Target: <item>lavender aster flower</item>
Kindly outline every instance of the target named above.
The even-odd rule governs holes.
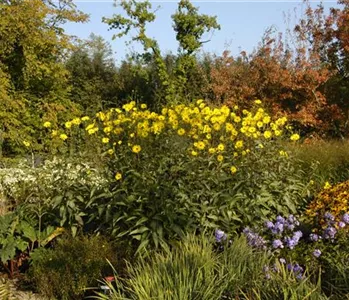
[[[338,227],[340,228],[344,228],[346,225],[346,223],[341,221],[339,222],[338,223]]]
[[[224,232],[224,231],[218,229],[216,230],[215,231],[215,237],[216,241],[220,243],[221,242],[225,240],[226,240],[227,236]]]
[[[293,268],[293,272],[298,273],[302,273],[304,270],[298,263],[294,265]]]
[[[286,246],[290,249],[292,250],[297,245],[298,241],[293,238],[287,237],[285,239]]]
[[[318,241],[320,237],[316,234],[313,233],[309,235],[309,239],[314,242],[317,242]]]
[[[324,215],[324,218],[328,221],[334,221],[334,217],[330,212],[326,212]]]
[[[342,221],[347,224],[349,224],[349,214],[347,213],[345,213],[342,217]]]
[[[332,227],[333,226],[329,226],[325,229],[324,234],[324,238],[327,239],[334,239],[335,236],[337,232],[336,228]]]
[[[281,240],[277,239],[275,240],[274,240],[272,244],[274,249],[279,248],[284,248],[284,246]]]
[[[293,239],[298,243],[298,242],[303,235],[304,234],[300,231],[296,231],[293,235]]]
[[[272,229],[274,226],[273,222],[269,221],[266,221],[264,224],[267,229]]]
[[[258,248],[263,248],[263,250],[266,246],[265,247],[266,242],[261,236],[256,233],[252,231],[248,228],[245,228],[243,231],[247,239],[248,244],[253,247]]]
[[[284,218],[281,216],[277,216],[276,221],[277,222],[283,224],[285,223],[285,218]]]
[[[313,252],[313,256],[317,258],[320,257],[321,253],[322,252],[318,249],[315,249]]]
[[[284,230],[284,223],[278,222],[276,222],[274,226],[271,230],[273,234],[281,234]]]

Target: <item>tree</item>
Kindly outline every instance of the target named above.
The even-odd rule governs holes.
[[[110,29],[115,29],[119,32],[113,36],[115,39],[129,34],[131,30],[135,30],[137,34],[130,39],[133,41],[140,42],[143,46],[145,56],[151,57],[155,64],[158,78],[160,83],[159,90],[165,101],[176,101],[187,97],[190,89],[188,85],[188,80],[191,70],[195,69],[196,65],[196,60],[195,55],[205,41],[201,40],[204,34],[214,29],[221,29],[216,21],[216,17],[212,17],[205,15],[200,15],[197,8],[193,6],[189,0],[181,0],[178,4],[178,8],[176,12],[172,17],[174,23],[173,27],[176,33],[176,38],[179,43],[179,48],[175,64],[173,70],[169,72],[164,58],[156,40],[149,38],[146,34],[146,28],[147,24],[154,21],[156,17],[154,12],[150,11],[152,7],[151,3],[148,1],[139,2],[135,0],[115,2],[126,12],[126,17],[120,14],[116,14],[111,18],[104,18],[104,20],[110,27]]]
[[[0,2],[0,70],[1,92],[0,105],[1,109],[0,120],[0,134],[3,148],[8,153],[14,152],[24,140],[31,142],[35,146],[40,147],[40,143],[37,129],[42,128],[42,119],[53,121],[63,118],[77,110],[68,97],[69,87],[67,83],[68,73],[64,66],[63,61],[66,53],[72,46],[70,39],[60,26],[66,21],[83,22],[88,18],[76,9],[71,0],[50,1],[38,0],[8,0]]]
[[[66,67],[70,73],[69,80],[72,87],[70,97],[73,102],[81,105],[85,113],[96,113],[96,112],[117,104],[118,100],[117,93],[117,86],[116,77],[117,69],[114,62],[110,45],[101,37],[94,34],[91,34],[88,40],[79,43],[72,52],[66,62]]]

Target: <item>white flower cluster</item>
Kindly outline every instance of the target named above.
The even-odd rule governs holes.
[[[106,178],[97,169],[93,168],[87,163],[70,163],[62,159],[55,158],[52,160],[47,160],[42,167],[32,168],[22,165],[16,168],[0,168],[0,199],[2,202],[6,199],[14,201],[16,203],[22,202],[26,200],[30,197],[37,197],[40,192],[44,191],[46,195],[54,196],[58,193],[72,186],[78,186],[99,187],[107,182]]]

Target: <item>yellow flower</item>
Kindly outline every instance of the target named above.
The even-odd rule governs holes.
[[[85,116],[80,119],[83,121],[88,121],[90,118],[87,116]]]
[[[268,124],[270,122],[270,118],[271,117],[267,116],[263,118],[263,122],[264,124]]]
[[[235,147],[236,149],[244,147],[243,146],[243,142],[244,141],[240,140],[235,143]]]
[[[104,128],[103,131],[108,134],[109,133],[112,131],[112,127],[110,126],[108,126]]]
[[[213,129],[216,131],[219,131],[221,128],[220,124],[216,123],[213,125]]]
[[[142,105],[141,103],[141,109],[146,109],[147,107],[147,105],[143,103]]]
[[[120,139],[118,142],[118,145],[121,145],[122,143],[122,141]]]
[[[51,122],[48,121],[46,122],[42,125],[46,128],[52,127],[51,126]]]
[[[268,139],[272,137],[272,135],[271,131],[265,131],[264,134],[263,134],[266,139]]]
[[[238,116],[236,116],[235,118],[234,116],[234,121],[235,123],[239,123],[241,120],[242,119]]]
[[[72,124],[73,123],[69,121],[65,123],[65,126],[67,129],[71,128]]]
[[[116,172],[115,179],[116,180],[118,181],[122,179],[122,174],[118,172],[117,174]]]
[[[23,141],[24,146],[26,147],[30,147],[31,143],[30,145],[30,142],[26,141]]]
[[[61,138],[64,142],[68,137],[67,135],[63,133],[64,134],[60,134],[60,140]]]
[[[260,128],[264,126],[263,122],[259,121],[257,123],[257,127]]]
[[[199,150],[203,150],[205,147],[206,146],[204,142],[200,141],[201,142],[196,143],[195,147],[196,145],[196,149],[197,147]]]
[[[91,135],[97,132],[98,130],[98,128],[92,128],[88,130],[88,134]]]
[[[53,130],[51,134],[52,136],[53,137],[54,137],[58,135],[58,131],[57,130]]]
[[[261,104],[263,102],[260,100],[255,100],[254,103],[257,104]]]
[[[275,132],[275,136],[280,136],[282,132],[279,130],[275,130],[274,134]]]
[[[224,151],[225,147],[224,144],[220,143],[217,147],[217,150],[220,151]]]
[[[300,137],[299,134],[295,134],[291,135],[290,139],[293,141],[295,141],[299,140]]]
[[[177,133],[179,134],[177,135],[183,136],[185,134],[185,130],[183,128],[179,128],[181,129],[178,129]]]
[[[198,154],[198,152],[194,150],[192,150],[191,153],[192,156],[197,156]]]
[[[76,125],[80,125],[81,123],[81,119],[80,118],[76,118],[72,120],[72,124]]]
[[[287,152],[286,152],[282,150],[278,152],[280,153],[279,154],[282,156],[288,157],[288,156]]]
[[[234,166],[233,165],[230,169],[231,173],[234,174],[237,172],[237,168]]]
[[[106,144],[109,143],[109,138],[105,137],[103,138],[102,139],[102,143]]]
[[[331,188],[331,184],[327,181],[326,180],[324,187],[322,188],[327,189]]]
[[[106,152],[110,155],[114,154],[114,150],[112,149],[110,149]]]
[[[137,153],[139,153],[141,150],[141,146],[139,145],[134,145],[132,148],[132,152]]]
[[[218,161],[221,162],[224,160],[224,156],[222,155],[218,155],[217,158]]]
[[[210,154],[214,154],[216,151],[216,149],[214,148],[209,148],[208,151]]]

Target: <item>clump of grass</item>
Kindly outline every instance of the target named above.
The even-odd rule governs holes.
[[[220,246],[214,246],[211,240],[203,236],[188,236],[185,240],[177,244],[170,250],[169,248],[151,255],[146,258],[142,257],[135,263],[128,265],[128,276],[121,278],[115,274],[115,284],[106,282],[110,289],[110,295],[98,294],[94,299],[105,300],[120,300],[124,299],[139,300],[161,299],[166,300],[190,300],[266,299],[270,300],[285,299],[327,299],[321,293],[319,285],[312,284],[306,276],[301,281],[279,264],[279,272],[275,272],[271,277],[267,279],[264,268],[274,260],[271,254],[263,250],[255,250],[248,246],[244,237],[237,238]]]
[[[292,144],[287,147],[292,151],[293,155],[301,161],[301,166],[304,170],[309,172],[311,170],[321,183],[328,181],[335,183],[344,181],[349,179],[349,140],[316,140],[312,141],[299,144]]]

